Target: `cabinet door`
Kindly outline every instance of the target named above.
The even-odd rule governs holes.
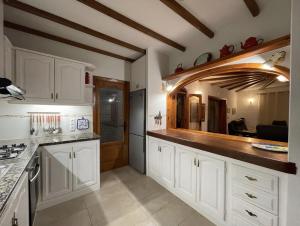
[[[53,101],[54,96],[54,58],[41,55],[29,52],[18,50],[16,50],[16,81],[17,85],[26,90],[25,97],[30,100],[41,101]]]
[[[12,49],[13,47],[9,39],[5,36],[4,37],[4,76],[8,79],[12,80],[13,79],[12,72],[12,63],[13,51]]]
[[[74,190],[78,190],[86,188],[97,183],[100,168],[97,164],[99,158],[97,148],[97,142],[91,141],[93,142],[84,142],[76,144],[73,148],[73,188]]]
[[[204,156],[198,155],[197,159],[197,181],[196,202],[199,207],[209,213],[210,215],[220,219],[220,218],[224,219],[225,185],[225,162],[223,161]]]
[[[176,189],[176,193],[181,196],[181,197],[190,201],[193,202],[195,201],[196,181],[196,164],[195,166],[196,158],[196,154],[194,154],[194,152],[184,149],[180,147],[177,147],[176,150],[176,177],[175,181],[176,181],[175,187]]]
[[[149,138],[149,142],[148,151],[149,151],[148,156],[149,160],[148,161],[148,172],[149,176],[159,179],[160,177],[160,160],[161,162],[160,155],[161,157],[159,150],[159,143],[157,140]]]
[[[43,200],[51,199],[68,193],[72,191],[72,144],[64,144],[62,145],[48,146],[44,147],[42,154],[43,163],[42,167],[43,175]]]
[[[161,171],[160,176],[161,174],[161,179],[162,183],[166,185],[167,187],[172,188],[174,187],[174,177],[175,171],[174,173],[175,167],[174,169],[175,160],[175,156],[174,146],[163,143],[160,144],[161,150],[161,155],[160,162],[161,166],[160,167]]]
[[[55,102],[64,103],[83,103],[84,99],[84,79],[85,73],[84,69],[85,69],[84,65],[65,60],[55,59]]]
[[[16,206],[14,216],[17,219],[18,223],[19,226],[29,226],[29,199],[28,180],[27,175],[24,180],[22,182],[19,192]]]

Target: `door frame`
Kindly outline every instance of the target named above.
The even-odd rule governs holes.
[[[227,101],[224,99],[219,98],[214,96],[208,96],[208,105],[207,103],[208,109],[207,125],[207,129],[208,129],[209,117],[210,117],[209,110],[209,101],[212,100],[218,101],[219,105],[219,114],[221,117],[219,119],[219,132],[217,133],[226,134],[227,134]]]
[[[128,165],[129,159],[128,148],[129,150],[129,90],[130,84],[128,81],[124,81],[103,77],[93,75],[93,83],[94,87],[93,92],[94,103],[93,106],[93,131],[101,136],[100,110],[100,98],[98,94],[98,89],[106,87],[111,88],[115,88],[124,90],[124,138],[123,142],[118,141],[108,142],[104,144],[107,146],[112,146],[119,142],[119,144],[123,143],[123,158],[121,162],[117,164],[115,168],[123,166]],[[105,171],[110,170],[105,168],[100,164],[101,171]],[[101,156],[102,155],[101,150],[103,148],[100,148],[100,163],[102,159]],[[100,146],[104,145],[100,141]]]

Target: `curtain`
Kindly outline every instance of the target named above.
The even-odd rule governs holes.
[[[286,121],[288,124],[289,108],[289,92],[287,91],[284,91],[280,92],[261,93],[259,97],[259,124],[271,125],[274,120]]]

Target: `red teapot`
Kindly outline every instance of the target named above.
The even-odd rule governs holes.
[[[234,50],[234,46],[232,45],[225,45],[221,48],[223,49],[220,49],[220,58],[221,58],[228,55],[232,54]]]
[[[179,65],[178,63],[176,70],[175,68],[175,73],[178,73],[184,71],[182,64],[181,62]]]
[[[248,49],[255,46],[262,44],[264,40],[262,39],[258,39],[255,37],[250,37],[245,41],[244,45],[241,41],[241,48],[245,50],[246,49]]]

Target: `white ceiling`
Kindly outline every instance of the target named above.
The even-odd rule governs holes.
[[[181,52],[130,27],[107,16],[77,1],[73,0],[19,0],[23,2],[91,28],[111,36],[145,49],[150,47],[157,48],[166,53]],[[143,25],[175,41],[189,49],[193,48],[190,41],[190,37],[199,37],[199,42],[205,44],[209,38],[191,25],[158,0],[96,0]],[[254,20],[249,11],[242,0],[181,0],[177,1],[194,15],[218,35],[218,31],[222,26],[230,24],[234,27],[234,23],[238,20],[243,21],[246,25],[248,21]],[[26,26],[92,46],[128,57],[138,57],[140,54],[136,52],[69,28],[5,5],[5,20],[20,24]],[[268,0],[257,0],[262,14],[273,1]]]

